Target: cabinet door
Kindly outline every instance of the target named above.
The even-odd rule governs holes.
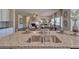
[[[0,22],[1,20],[1,8],[0,10]]]
[[[9,10],[7,9],[2,9],[2,21],[9,21]]]

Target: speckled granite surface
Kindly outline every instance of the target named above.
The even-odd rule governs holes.
[[[21,31],[14,33],[6,37],[2,38],[0,38],[0,48],[76,48],[77,47],[78,49],[79,45],[78,46],[79,42],[78,44],[79,40],[79,37],[77,36],[78,37],[74,36],[69,35],[71,34],[68,35],[69,32],[65,32],[68,34],[64,34],[58,33],[54,31],[50,31],[50,35],[54,35],[58,37],[62,42],[63,43],[54,43],[50,41],[51,42],[45,42],[43,43],[39,42],[35,42],[27,43],[27,41],[31,36],[36,35],[42,35],[44,34],[39,34],[39,31],[32,31],[29,33],[24,33],[24,31]],[[71,31],[71,33],[72,33],[72,32]]]

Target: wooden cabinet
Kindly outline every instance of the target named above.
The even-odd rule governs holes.
[[[9,21],[9,10],[7,9],[2,9],[2,21]]]
[[[1,8],[0,10],[0,22],[1,20]]]
[[[9,10],[7,9],[0,9],[0,21],[9,21]]]

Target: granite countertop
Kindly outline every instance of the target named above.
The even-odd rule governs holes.
[[[11,27],[0,27],[0,29],[4,29],[9,28]]]
[[[31,33],[27,34],[23,34],[23,31],[19,31],[19,32],[14,33],[11,35],[4,38],[1,38],[0,41],[0,46],[8,46],[12,47],[16,46],[14,47],[18,46],[23,47],[24,46],[28,47],[26,46],[33,47],[33,46],[37,47],[44,46],[42,47],[46,46],[47,47],[48,46],[54,48],[52,47],[65,48],[69,48],[74,47],[77,45],[74,43],[79,42],[75,40],[79,39],[79,37],[67,35],[68,34],[61,34],[54,31],[50,31],[50,35],[55,35],[63,42],[61,43],[45,43],[43,44],[35,42],[37,43],[35,43],[31,42],[33,43],[28,43],[25,41],[29,40],[27,39],[34,35],[43,35],[38,33],[40,32],[38,31],[31,31]],[[78,45],[77,47],[79,47]]]

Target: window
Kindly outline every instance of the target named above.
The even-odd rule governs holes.
[[[50,20],[52,21],[50,22],[52,26],[53,24],[54,26],[54,18]]]
[[[79,32],[79,15],[78,15],[76,23],[78,30]]]
[[[60,25],[60,17],[57,17],[56,20],[56,25]]]
[[[60,20],[60,17],[56,17],[54,21],[54,18],[50,20],[52,21],[50,22],[53,26],[54,24],[56,25],[60,25],[60,22],[61,22],[61,26],[62,28],[62,18],[61,16],[61,21]],[[56,22],[57,23],[55,23],[55,22]]]

